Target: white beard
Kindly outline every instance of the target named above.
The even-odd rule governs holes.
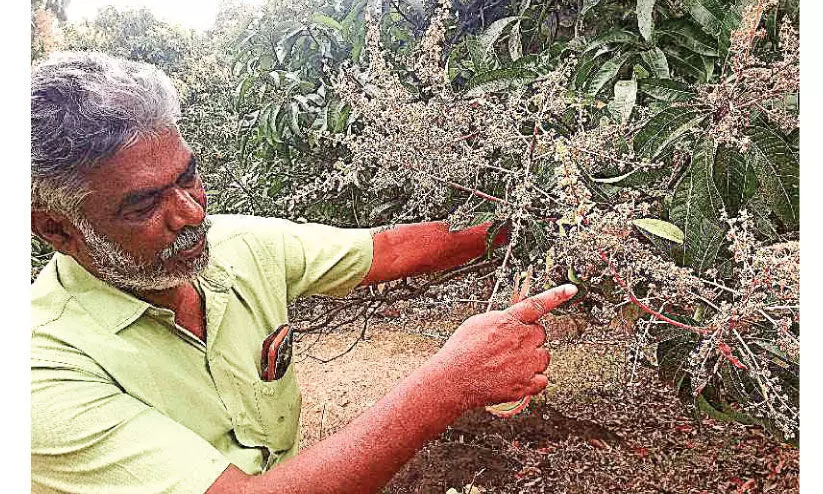
[[[87,220],[81,218],[75,225],[84,237],[91,257],[102,280],[122,289],[138,291],[156,291],[175,287],[192,280],[204,270],[208,264],[209,256],[208,242],[206,242],[202,253],[198,258],[185,262],[185,269],[177,272],[169,272],[164,266],[165,262],[185,250],[197,244],[206,234],[212,223],[207,217],[198,227],[184,227],[173,244],[160,252],[154,263],[139,263],[135,257],[101,234],[97,233]]]

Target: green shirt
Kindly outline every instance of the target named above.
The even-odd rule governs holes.
[[[368,230],[348,229],[254,217],[216,215],[208,237],[212,260],[196,284],[205,301],[206,344],[174,322],[174,312],[146,303],[95,278],[71,258],[57,253],[32,286],[32,491],[37,492],[83,492],[94,493],[147,492],[202,493],[232,463],[250,475],[259,473],[297,452],[301,398],[292,364],[282,379],[266,383],[259,378],[261,344],[267,335],[288,320],[287,304],[297,297],[321,293],[343,297],[364,278],[372,261],[372,241]]]

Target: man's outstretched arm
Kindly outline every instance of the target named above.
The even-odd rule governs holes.
[[[437,353],[373,406],[342,430],[262,475],[250,476],[233,466],[226,469],[209,490],[208,494],[233,493],[376,493],[425,442],[435,437],[466,410],[484,405],[515,400],[542,391],[548,382],[545,372],[550,359],[548,350],[542,348],[546,333],[535,321],[577,293],[574,286],[565,285],[524,300],[504,311],[494,311],[472,317],[465,321]]]
[[[361,285],[393,280],[413,275],[450,269],[477,257],[485,252],[491,223],[486,223],[462,230],[450,232],[447,224],[443,222],[430,222],[398,226],[375,234],[373,241],[374,251],[372,265]],[[493,243],[495,247],[503,245],[507,242],[508,229],[504,228],[496,235]]]

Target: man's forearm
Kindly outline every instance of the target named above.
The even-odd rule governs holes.
[[[479,256],[486,250],[488,231],[490,222],[463,230],[450,232],[447,224],[442,222],[432,222],[407,225],[403,225],[377,233],[374,237],[374,258],[372,267],[362,283],[364,285],[453,268]],[[499,232],[494,240],[494,245],[500,245],[506,242],[506,232]]]
[[[221,476],[208,492],[212,494],[224,492],[267,493],[321,493],[376,492],[391,479],[392,475],[427,441],[437,436],[466,409],[464,397],[446,391],[444,380],[449,374],[442,359],[435,357],[418,369],[374,405],[342,430],[262,475],[251,477],[232,466]]]

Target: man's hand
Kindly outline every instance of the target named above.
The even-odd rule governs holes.
[[[545,371],[550,361],[549,351],[542,347],[546,338],[545,329],[536,322],[552,310],[575,295],[578,289],[573,285],[564,285],[523,300],[503,311],[495,311],[471,317],[463,323],[434,358],[448,369],[457,394],[464,397],[467,408],[518,400],[524,396],[537,394],[547,386],[548,380]]]

